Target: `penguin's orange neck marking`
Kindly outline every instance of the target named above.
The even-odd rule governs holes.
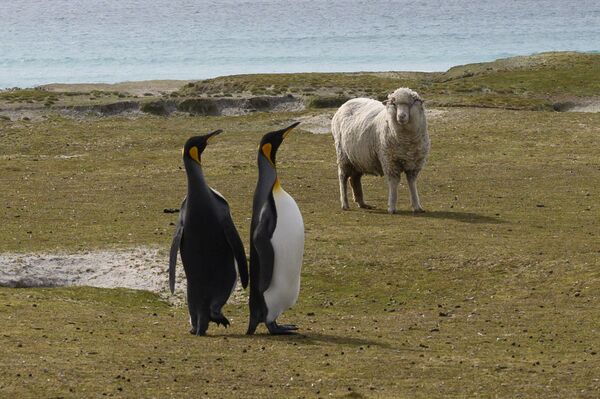
[[[262,152],[271,164],[275,167],[275,166],[271,158],[272,147],[271,143],[266,143],[268,144],[264,144],[261,149],[262,151]]]
[[[268,160],[275,169],[275,166],[271,158],[272,147],[272,143],[265,143],[261,148],[261,150],[263,154]],[[282,190],[278,177],[276,177],[272,190],[274,192]]]
[[[198,149],[196,146],[193,146],[189,151],[189,153],[190,157],[198,163],[200,164],[200,161]]]

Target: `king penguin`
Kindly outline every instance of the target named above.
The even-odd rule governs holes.
[[[180,251],[187,281],[187,298],[191,328],[190,333],[197,335],[205,335],[210,320],[227,327],[230,323],[222,313],[222,309],[235,287],[238,275],[245,289],[248,284],[248,270],[244,247],[233,222],[227,202],[222,195],[208,185],[203,174],[201,163],[201,156],[208,143],[222,131],[218,130],[203,136],[195,136],[186,141],[183,151],[183,157],[188,183],[187,195],[182,204],[178,221],[170,250],[169,269],[169,283],[172,294],[175,287],[175,269],[178,251]]]
[[[251,250],[250,259],[250,316],[247,334],[253,334],[258,324],[264,322],[271,334],[291,334],[298,328],[294,325],[280,325],[275,321],[282,313],[296,303],[300,288],[300,277],[304,248],[304,226],[302,216],[294,199],[282,189],[277,175],[276,162],[276,153],[283,140],[299,123],[299,121],[284,129],[264,134],[258,149],[258,180],[254,196],[250,243]]]

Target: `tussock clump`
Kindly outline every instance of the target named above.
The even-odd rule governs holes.
[[[194,99],[188,99],[178,104],[177,108],[179,111],[186,112],[196,115],[219,115],[219,110],[217,106],[214,101],[210,99],[200,98]]]

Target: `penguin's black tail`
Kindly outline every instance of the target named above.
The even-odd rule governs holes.
[[[250,317],[250,321],[248,324],[248,330],[246,331],[246,335],[253,335],[256,330],[257,325],[258,327],[258,321],[254,318],[251,315]]]
[[[246,334],[247,335],[253,335],[259,323],[258,319],[255,315],[251,314],[250,315],[248,328]]]
[[[195,335],[199,336],[203,336],[206,335],[206,332],[208,328],[209,320],[209,319],[204,312],[199,312],[197,318],[197,322],[195,331]]]
[[[256,292],[251,290],[250,294],[249,307],[249,321],[248,328],[246,334],[249,335],[253,335],[257,327],[260,323],[265,321],[266,317],[266,306],[264,302],[262,294],[260,292]]]

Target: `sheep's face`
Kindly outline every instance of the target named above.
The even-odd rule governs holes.
[[[398,124],[403,125],[407,124],[416,117],[418,112],[422,111],[422,100],[420,99],[409,98],[405,100],[404,99],[400,100],[394,97],[390,97],[388,100],[384,102],[390,119],[395,120]]]

